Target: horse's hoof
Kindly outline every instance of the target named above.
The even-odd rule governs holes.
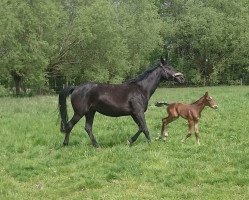
[[[68,146],[68,142],[63,142],[63,146]]]
[[[97,148],[95,149],[100,149],[100,148],[99,144],[93,144],[93,147]]]
[[[98,151],[102,150],[101,149],[101,147],[99,146],[94,148]]]

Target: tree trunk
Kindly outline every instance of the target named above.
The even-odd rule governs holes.
[[[21,75],[19,75],[16,71],[12,71],[11,74],[15,83],[16,93],[16,95],[19,95],[21,91],[21,82],[22,78]]]

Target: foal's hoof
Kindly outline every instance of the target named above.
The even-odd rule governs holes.
[[[155,140],[159,140],[163,138],[160,136],[158,138],[157,136]]]
[[[63,142],[63,146],[68,146],[68,142]]]
[[[129,140],[127,140],[127,144],[128,146],[132,146],[132,142]]]
[[[167,137],[166,139],[166,137],[162,137],[160,136],[155,139],[157,140],[161,140],[165,142],[166,142]]]

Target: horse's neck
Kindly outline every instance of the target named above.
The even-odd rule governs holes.
[[[205,104],[203,102],[203,97],[201,98],[194,103],[193,103],[198,110],[198,114],[199,112],[200,114],[205,107]]]
[[[148,101],[149,100],[151,96],[152,96],[159,84],[161,79],[161,68],[157,67],[159,68],[157,68],[150,73],[147,77],[137,82],[138,85],[142,87],[142,88],[146,93]]]

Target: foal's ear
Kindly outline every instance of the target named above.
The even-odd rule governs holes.
[[[166,60],[162,57],[161,56],[160,63],[161,61],[161,66],[164,66],[166,64]]]
[[[208,96],[208,92],[206,92],[205,95],[206,98]]]

